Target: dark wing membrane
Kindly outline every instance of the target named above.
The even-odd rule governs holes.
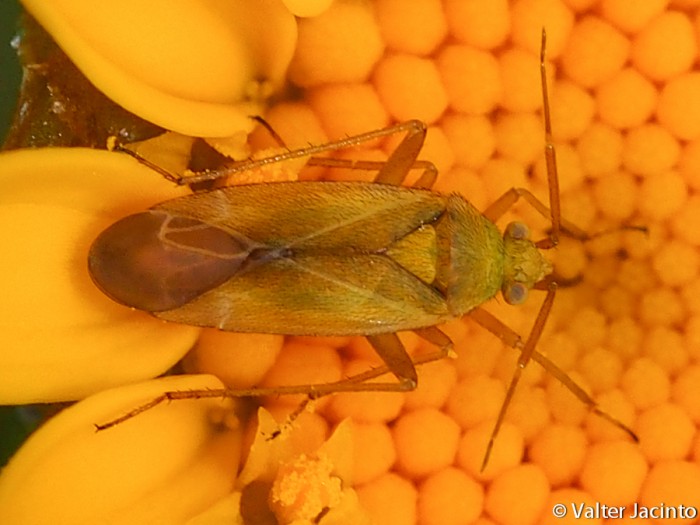
[[[156,314],[160,318],[174,322],[216,327],[227,331],[273,333],[296,335],[353,335],[379,333],[415,328],[445,321],[449,316],[444,298],[440,293],[405,270],[390,258],[382,255],[367,255],[352,257],[320,256],[273,260],[234,276],[226,283],[179,308]]]

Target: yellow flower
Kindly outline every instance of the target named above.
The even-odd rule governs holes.
[[[165,183],[160,176],[124,155],[88,149],[47,148],[36,150],[18,150],[0,154],[0,176],[4,189],[0,194],[0,216],[6,225],[4,236],[7,248],[3,257],[3,293],[0,302],[0,324],[4,341],[0,359],[0,403],[11,404],[76,400],[106,388],[153,377],[164,372],[182,358],[195,342],[200,330],[192,327],[167,324],[114,304],[96,289],[87,272],[87,255],[90,244],[100,231],[125,214],[142,210],[157,202],[183,194],[188,190]]]
[[[115,102],[135,114],[164,128],[193,136],[228,136],[247,126],[248,116],[261,113],[263,100],[282,84],[296,44],[296,23],[293,15],[280,0],[244,0],[218,1],[214,0],[175,2],[160,0],[145,3],[134,0],[123,1],[105,8],[84,0],[65,0],[54,2],[27,0],[22,3],[51,35],[93,84]]]

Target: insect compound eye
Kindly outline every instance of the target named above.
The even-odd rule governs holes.
[[[516,221],[508,224],[505,230],[505,235],[518,240],[524,240],[530,238],[530,231],[528,227],[522,222]]]
[[[244,260],[246,252],[236,240],[223,230],[194,219],[175,217],[168,213],[154,210],[132,215],[120,220],[102,232],[92,244],[88,258],[88,270],[94,282],[104,293],[117,302],[127,306],[151,312],[171,310],[185,304],[205,292],[223,283],[234,274]]]
[[[511,305],[518,305],[522,304],[526,301],[529,292],[527,287],[522,283],[517,282],[508,285],[502,290],[502,294],[506,302]]]

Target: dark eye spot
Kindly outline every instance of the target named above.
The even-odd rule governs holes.
[[[515,305],[523,304],[527,298],[528,294],[528,288],[524,284],[516,282],[505,287],[502,293],[505,300],[508,304]]]

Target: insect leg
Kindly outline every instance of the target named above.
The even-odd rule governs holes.
[[[432,326],[413,330],[418,336],[439,348],[437,352],[421,356],[420,361],[414,360],[409,356],[396,333],[383,334],[367,336],[367,339],[392,373],[399,379],[397,390],[413,390],[417,385],[417,377],[414,365],[441,359],[450,355],[453,346],[452,342],[446,334],[436,327]]]
[[[386,184],[401,185],[404,181],[409,170],[413,168],[417,162],[417,158],[422,148],[426,134],[426,125],[419,121],[408,121],[412,124],[408,129],[405,137],[392,153],[377,175],[374,182]],[[432,163],[424,162],[424,172],[413,187],[431,188],[437,177],[437,170]]]
[[[412,359],[406,354],[410,367],[413,372],[413,378],[403,382],[369,382],[389,373],[398,376],[394,370],[385,364],[335,382],[319,384],[282,386],[242,389],[220,389],[177,391],[167,391],[138,407],[108,422],[95,425],[98,431],[105,430],[120,424],[165,402],[188,399],[256,397],[303,394],[315,399],[338,392],[365,392],[369,391],[394,392],[415,389],[415,366],[439,360],[450,354],[453,345],[449,337],[436,327],[429,327],[415,330],[416,335],[441,348],[437,351],[417,356]],[[398,340],[397,334],[388,334],[394,336]],[[404,353],[403,345],[399,342]],[[378,338],[383,342],[385,338]]]
[[[396,333],[388,333],[365,336],[374,349],[398,380],[397,387],[398,390],[414,390],[417,384],[417,374],[411,358],[406,351]]]
[[[307,164],[307,166],[320,166],[330,168],[337,168],[361,170],[372,171],[379,171],[390,161],[373,161],[331,158],[321,157],[312,157]],[[432,162],[423,160],[416,160],[410,169],[422,169],[423,171],[419,179],[411,186],[417,188],[423,188],[427,189],[431,188],[437,178],[437,170],[435,166]]]
[[[561,229],[569,235],[580,240],[588,240],[590,237],[585,231],[561,217],[559,187],[555,148],[552,138],[552,131],[545,62],[546,34],[543,28],[540,55],[540,68],[543,103],[543,113],[545,133],[545,144],[544,148],[549,192],[549,208],[528,190],[523,188],[511,188],[493,203],[482,214],[494,223],[522,197],[537,211],[551,222],[552,228],[547,238],[537,243],[539,248],[548,249],[557,245]]]
[[[423,146],[426,133],[426,127],[422,122],[414,120],[396,125],[396,133],[405,131],[406,135],[392,153],[386,161],[370,161],[346,159],[339,159],[324,157],[311,157],[307,165],[372,171],[375,170],[379,172],[373,181],[377,183],[400,185],[404,182],[409,171],[413,169],[422,169],[423,172],[418,180],[414,183],[412,187],[430,189],[433,185],[437,178],[437,170],[432,162],[416,160]]]
[[[138,153],[117,143],[113,143],[110,147],[111,150],[127,154],[142,164],[159,174],[165,179],[178,185],[183,185],[187,183],[182,176],[164,169],[156,164],[150,161]]]
[[[557,365],[535,349],[552,306],[555,291],[551,287],[525,344],[519,335],[494,316],[482,308],[478,307],[469,312],[470,317],[505,343],[521,352],[518,363],[510,383],[489,440],[481,468],[484,469],[487,463],[497,436],[525,364],[531,359],[540,364],[547,372],[558,380],[583,403],[593,412],[619,428],[638,441],[636,434],[626,425],[598,407],[597,403]]]
[[[216,170],[192,174],[182,179],[188,184],[228,177],[237,173],[261,167],[267,165],[305,157],[311,157],[327,152],[354,147],[366,142],[405,132],[407,136],[402,143],[408,141],[404,148],[398,147],[399,153],[394,152],[390,158],[391,163],[393,167],[386,169],[392,173],[384,175],[380,174],[383,183],[392,183],[392,175],[396,176],[395,171],[403,169],[407,171],[411,166],[421,148],[415,151],[416,145],[422,146],[426,128],[424,123],[416,120],[411,120],[376,130],[314,146],[295,149],[259,159],[250,159],[236,162]],[[401,176],[405,178],[405,172]],[[409,163],[408,158],[412,159]],[[395,160],[391,160],[395,156]]]

